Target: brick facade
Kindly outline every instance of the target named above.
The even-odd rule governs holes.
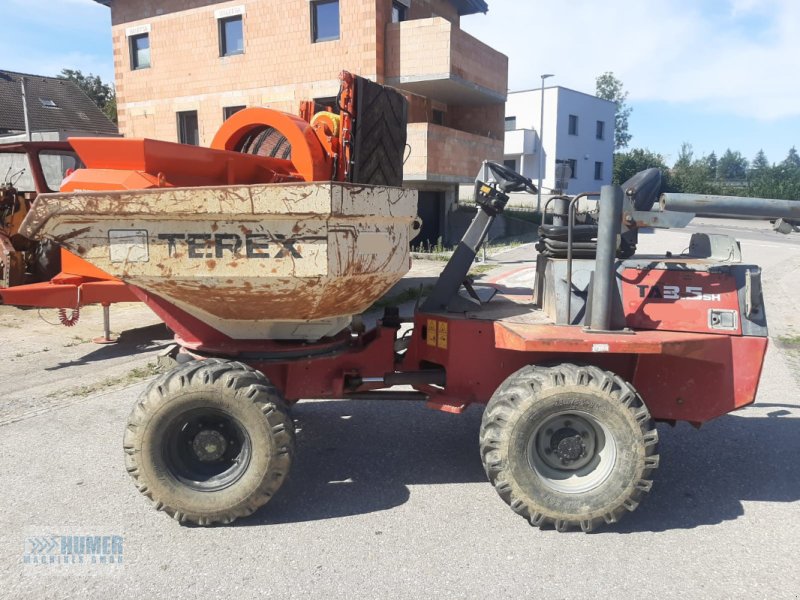
[[[340,38],[312,44],[311,0],[114,0],[110,1],[120,131],[127,136],[178,141],[177,112],[197,110],[200,145],[209,145],[223,121],[223,108],[237,106],[264,106],[296,114],[300,100],[334,96],[338,90],[338,74],[342,69],[384,83],[393,76],[391,84],[405,92],[409,100],[410,123],[439,122],[442,126],[423,127],[409,135],[411,152],[407,166],[419,165],[408,181],[455,185],[473,178],[483,157],[499,160],[502,155],[503,116],[507,77],[507,58],[460,30],[457,4],[448,0],[411,0],[405,23],[391,24],[392,0],[339,0]],[[242,12],[244,54],[220,57],[217,10],[232,9]],[[150,68],[131,69],[129,35],[148,31],[150,48]],[[461,89],[468,93],[461,102]],[[404,80],[417,82],[403,86]]]

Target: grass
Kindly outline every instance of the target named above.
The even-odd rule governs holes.
[[[796,349],[800,349],[800,335],[788,335],[784,336],[778,336],[777,340],[780,346],[787,348]]]
[[[416,246],[412,245],[411,250],[413,252],[428,254],[442,254],[451,250],[443,245],[443,238],[440,236],[437,240],[436,244],[431,244],[428,240]]]
[[[425,285],[420,288],[407,288],[391,296],[385,296],[374,303],[369,310],[382,309],[391,306],[398,306],[406,302],[414,300],[415,301],[419,298],[426,296],[433,289],[433,285]]]
[[[472,276],[480,276],[495,269],[499,265],[478,264],[480,265],[473,265],[468,274]]]
[[[77,346],[84,343],[89,341],[79,336],[73,336],[72,340],[68,341],[63,344],[63,347],[66,348]]]
[[[46,397],[51,398],[61,396],[86,397],[93,394],[119,387],[124,387],[157,374],[161,371],[156,363],[151,362],[143,367],[137,367],[124,374],[110,377],[100,381],[63,391],[52,392]]]

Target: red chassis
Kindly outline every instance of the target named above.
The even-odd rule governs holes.
[[[427,397],[429,407],[460,414],[471,403],[485,404],[507,376],[527,365],[569,362],[593,365],[615,373],[633,384],[645,400],[653,419],[702,423],[754,402],[767,345],[767,337],[741,335],[741,329],[711,333],[704,324],[708,305],[738,307],[736,284],[722,276],[714,276],[712,299],[639,297],[644,279],[654,285],[672,280],[674,273],[654,270],[637,277],[632,269],[624,271],[623,296],[626,302],[626,322],[631,326],[651,328],[607,333],[588,332],[581,326],[555,325],[538,312],[530,312],[531,291],[495,285],[499,294],[480,310],[469,314],[416,313],[402,353],[396,351],[402,328],[398,319],[385,319],[374,329],[361,334],[345,333],[332,340],[301,346],[276,342],[231,340],[168,303],[135,289],[136,293],[174,330],[183,347],[198,355],[230,356],[263,372],[291,404],[303,398],[346,398],[387,387],[387,374],[417,374],[418,379],[408,383]],[[443,386],[423,382],[425,373],[443,373]],[[710,274],[694,271],[693,280],[701,287]],[[536,319],[524,318],[521,314],[538,315]]]

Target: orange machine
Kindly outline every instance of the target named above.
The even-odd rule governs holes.
[[[363,95],[373,106],[384,94],[382,87],[342,71],[340,92],[335,107],[317,107],[313,101],[302,101],[299,116],[264,108],[247,108],[235,114],[224,123],[208,148],[147,139],[89,138],[70,138],[69,144],[85,167],[69,172],[61,185],[61,192],[101,191],[244,184],[331,181],[401,185],[401,177],[374,171],[364,176],[370,161],[381,160],[371,148],[360,161],[354,154],[355,135],[354,117],[357,113],[357,95]],[[108,340],[108,307],[110,303],[139,301],[127,285],[75,255],[62,249],[60,274],[30,283],[16,281],[14,286],[0,287],[0,302],[11,305],[60,308],[62,323],[70,327],[77,321],[81,306],[98,303],[106,307],[106,336]],[[405,144],[405,130],[394,127],[390,137],[402,136],[401,155]],[[378,129],[377,135],[387,135],[383,121]],[[395,97],[385,96],[384,101],[397,102]],[[398,147],[395,139],[390,147],[390,151]],[[383,164],[397,164],[395,159]]]

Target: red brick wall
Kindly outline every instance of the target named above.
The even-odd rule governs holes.
[[[487,105],[465,106],[450,106],[448,112],[448,125],[460,130],[502,141],[505,135],[505,104],[489,104]]]
[[[167,140],[177,140],[176,111],[198,110],[202,145],[208,145],[222,122],[222,107],[242,104],[273,107],[295,113],[301,99],[334,95],[338,90],[337,75],[343,69],[374,79],[378,73],[378,24],[375,0],[343,0],[340,5],[340,40],[312,44],[309,0],[286,0],[282,1],[244,0],[213,2],[206,0],[171,0],[156,2],[127,0],[113,3],[115,63],[121,130],[128,136],[152,135]],[[246,8],[243,23],[246,54],[226,57],[219,57],[217,21],[213,13],[216,9],[242,5]],[[126,32],[127,27],[150,24],[151,68],[132,71]],[[162,15],[129,20],[156,12],[156,4],[164,11]]]

